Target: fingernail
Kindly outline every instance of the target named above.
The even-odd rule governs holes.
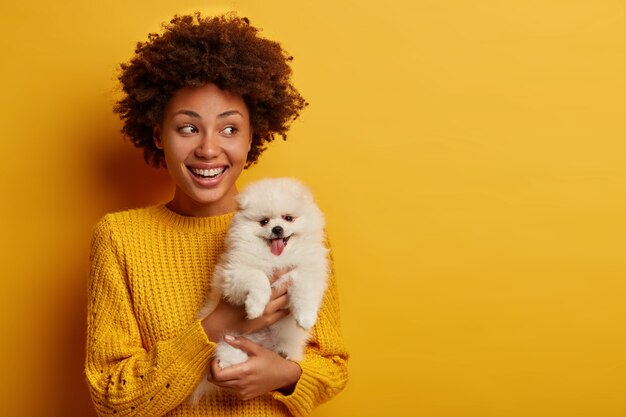
[[[235,341],[235,337],[234,337],[230,335],[225,335],[225,340],[230,342]]]

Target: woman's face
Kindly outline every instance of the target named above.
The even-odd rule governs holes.
[[[175,196],[168,206],[176,212],[188,216],[207,216],[224,214],[235,210],[237,206],[234,198],[237,194],[236,181],[246,164],[247,154],[250,149],[252,134],[248,109],[241,97],[229,93],[212,84],[197,87],[186,87],[178,90],[168,103],[165,109],[161,125],[154,128],[154,139],[157,146],[163,149],[168,170],[176,185]]]

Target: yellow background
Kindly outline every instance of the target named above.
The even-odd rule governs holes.
[[[93,416],[82,374],[88,246],[92,225],[106,212],[167,200],[171,190],[165,173],[144,166],[140,153],[119,136],[120,124],[110,110],[115,98],[117,64],[130,58],[135,45],[176,12],[238,10],[294,55],[295,82],[311,105],[293,127],[288,142],[277,142],[240,183],[264,176],[296,176],[310,184],[327,216],[339,274],[345,337],[352,351],[351,380],[345,392],[316,411],[315,416],[534,417],[626,417],[626,134],[626,4],[622,0],[466,1],[441,0],[381,2],[345,1],[152,1],[54,2],[35,0],[2,4],[0,32],[0,153],[2,241],[0,414],[8,416]]]

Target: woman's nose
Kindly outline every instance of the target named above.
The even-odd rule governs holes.
[[[201,139],[195,151],[197,157],[209,159],[219,155],[221,148],[219,141],[219,137],[210,133],[206,133]]]

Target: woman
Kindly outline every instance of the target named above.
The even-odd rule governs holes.
[[[304,360],[295,363],[244,338],[230,336],[258,330],[288,315],[287,288],[275,289],[262,317],[247,321],[243,310],[222,301],[211,315],[201,321],[195,318],[209,291],[210,274],[223,247],[223,239],[236,206],[236,181],[243,169],[254,163],[276,134],[285,137],[289,124],[307,104],[290,82],[290,59],[277,43],[259,37],[247,19],[228,16],[205,18],[198,15],[175,17],[160,34],[150,34],[147,42],[138,44],[134,58],[122,66],[120,80],[125,94],[115,107],[124,123],[123,131],[136,146],[143,148],[146,162],[166,167],[177,188],[170,203],[107,215],[97,224],[92,243],[86,369],[87,378],[96,409],[100,415],[173,416],[266,416],[305,415],[343,389],[347,380],[347,353],[340,337],[335,280],[331,269],[328,289]],[[250,354],[247,362],[221,370],[211,358],[216,342],[223,339]],[[219,392],[195,407],[186,400],[209,369],[210,381],[221,388]]]

